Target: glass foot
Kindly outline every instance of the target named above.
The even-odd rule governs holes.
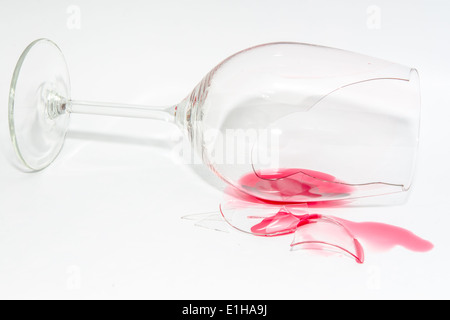
[[[10,134],[14,149],[23,166],[30,171],[39,171],[50,165],[58,155],[62,148],[69,123],[70,114],[64,110],[67,102],[70,97],[70,79],[68,69],[63,54],[56,44],[46,39],[41,39],[34,42],[27,47],[18,62],[12,80],[9,99],[9,124]]]

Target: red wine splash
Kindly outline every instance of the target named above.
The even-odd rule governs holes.
[[[315,171],[300,169],[279,169],[275,171],[262,173],[250,173],[240,179],[241,191],[234,188],[227,189],[226,193],[233,201],[234,210],[247,209],[255,205],[273,209],[273,214],[261,218],[258,222],[253,224],[249,231],[253,234],[261,236],[277,236],[297,233],[301,234],[307,227],[311,230],[309,242],[303,239],[301,243],[317,244],[333,246],[351,254],[361,264],[364,260],[363,248],[357,238],[370,247],[380,250],[388,250],[396,246],[401,246],[411,251],[418,252],[427,252],[433,248],[433,244],[426,240],[403,228],[378,222],[354,222],[340,218],[315,214],[295,214],[292,209],[306,204],[289,201],[294,196],[300,195],[311,200],[306,203],[309,210],[316,208],[345,206],[349,202],[345,200],[317,201],[324,195],[328,196],[347,194],[352,192],[352,187],[339,181],[333,176]],[[278,195],[280,199],[287,199],[288,201],[272,201],[252,196],[244,191],[251,187],[254,194],[255,189],[260,194],[269,193]],[[222,210],[225,220],[238,229],[243,228],[228,219]],[[255,220],[254,216],[249,215],[245,218]],[[331,220],[332,224],[320,224]],[[328,241],[321,241],[323,237]],[[330,229],[328,225],[334,225]]]
[[[239,180],[239,184],[241,191],[246,192],[251,190],[253,194],[259,195],[261,199],[273,199],[272,201],[284,202],[313,201],[322,201],[324,197],[325,199],[342,198],[352,193],[353,187],[340,181],[331,175],[316,171],[303,169],[278,169],[274,170],[267,170],[250,173],[244,176]]]

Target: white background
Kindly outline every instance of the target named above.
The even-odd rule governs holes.
[[[449,254],[450,198],[449,194],[450,82],[448,76],[450,69],[450,7],[446,1],[360,1],[268,1],[206,0],[184,1],[0,1],[0,125],[1,132],[0,181],[0,298],[61,298],[248,299],[384,298],[449,298]],[[289,251],[290,237],[265,239],[233,232],[226,233],[195,227],[192,222],[180,219],[184,215],[216,211],[222,198],[222,184],[202,166],[180,164],[175,155],[177,131],[169,125],[147,120],[74,116],[63,152],[53,165],[40,173],[28,174],[17,171],[8,160],[7,104],[10,79],[16,62],[22,51],[31,41],[44,37],[55,40],[64,52],[71,72],[72,96],[77,99],[156,105],[172,105],[182,100],[206,73],[223,59],[240,50],[258,44],[277,41],[296,41],[330,46],[366,54],[418,68],[421,76],[422,94],[422,125],[419,163],[414,188],[408,202],[400,206],[381,206],[335,209],[331,213],[355,221],[378,221],[401,226],[434,243],[435,249],[427,253],[415,253],[399,247],[386,252],[366,252],[366,264],[359,265],[349,259]],[[373,16],[373,8],[380,10],[379,19]]]

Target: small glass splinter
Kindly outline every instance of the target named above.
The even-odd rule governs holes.
[[[364,261],[364,250],[359,242],[350,232],[346,227],[336,220],[330,217],[320,216],[315,219],[311,219],[307,221],[296,230],[294,235],[294,239],[291,245],[292,250],[302,249],[317,250],[325,252],[332,252],[346,255],[355,259],[355,261],[362,264]]]

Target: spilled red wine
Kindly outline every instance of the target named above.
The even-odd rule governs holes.
[[[287,202],[318,201],[325,197],[326,198],[336,199],[343,198],[351,194],[354,188],[351,186],[340,181],[331,175],[316,171],[303,169],[279,169],[275,170],[268,170],[250,173],[242,177],[239,182],[242,191],[246,192],[250,190],[252,194],[256,194],[263,199],[273,199],[277,201]]]
[[[358,263],[362,263],[364,259],[364,252],[359,240],[370,247],[380,250],[388,250],[396,246],[400,246],[411,251],[420,252],[430,251],[433,247],[432,243],[419,237],[410,231],[399,227],[377,222],[354,222],[336,217],[310,213],[314,208],[329,207],[338,207],[348,205],[348,200],[321,201],[322,197],[339,199],[344,195],[350,194],[353,190],[352,186],[342,182],[331,175],[315,171],[302,169],[279,169],[269,172],[253,172],[240,179],[241,191],[230,187],[226,192],[229,198],[228,206],[221,206],[221,212],[226,221],[239,230],[257,235],[270,237],[291,234],[296,234],[292,246],[302,245],[306,248],[323,249],[329,247],[340,250],[354,257]],[[262,216],[248,213],[260,210],[262,206],[266,213]],[[264,200],[265,194],[270,194],[272,199],[281,199],[281,201]],[[255,194],[260,194],[261,198],[245,193],[250,189]],[[304,202],[291,201],[299,197],[309,200]],[[299,209],[308,208],[307,212]]]

